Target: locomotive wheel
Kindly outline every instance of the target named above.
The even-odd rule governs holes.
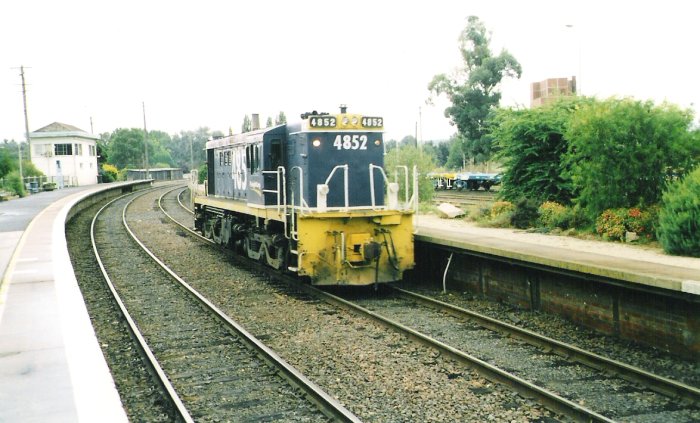
[[[222,234],[223,221],[222,219],[217,217],[212,223],[211,226],[211,237],[217,244],[221,244]]]
[[[206,220],[203,226],[203,231],[204,235],[207,239],[211,239],[212,237],[212,228],[213,222],[210,220]]]

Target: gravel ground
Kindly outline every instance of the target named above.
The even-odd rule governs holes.
[[[102,205],[97,205],[85,210],[74,218],[66,227],[66,235],[72,264],[103,353],[114,377],[115,383],[128,417],[132,421],[169,422],[173,419],[167,406],[168,401],[157,387],[156,382],[143,362],[141,357],[129,333],[127,322],[120,317],[119,309],[105,283],[92,252],[90,241],[90,223],[94,214]]]
[[[474,297],[471,293],[449,292],[445,296],[438,290],[424,288],[424,294],[509,322],[594,352],[700,388],[700,360],[684,359],[654,348],[595,332],[572,323],[556,315],[517,309],[512,306]],[[616,257],[640,260],[671,266],[678,266],[700,270],[700,258],[673,256],[667,255],[657,247],[649,245],[639,245],[578,239],[570,237],[530,233],[522,230],[478,227],[474,223],[458,219],[442,219],[433,215],[418,215],[415,224],[427,227],[448,228],[491,237],[515,239],[522,242],[570,249],[576,251],[600,253]]]
[[[152,205],[144,207],[132,207],[130,224],[137,234],[180,275],[227,313],[365,421],[393,422],[440,421],[552,421],[551,413],[539,406],[498,385],[490,383],[475,373],[427,348],[417,345],[403,337],[373,323],[301,294],[288,293],[260,276],[233,265],[227,255],[216,248],[192,239],[167,221]],[[191,220],[191,216],[183,213],[179,217]]]
[[[487,300],[475,298],[470,292],[448,292],[444,294],[438,290],[409,286],[408,289],[500,320],[505,321],[599,354],[693,386],[700,387],[700,362],[681,358],[657,349],[595,332],[579,326],[556,315],[519,309],[508,305]]]
[[[365,296],[353,300],[364,307],[486,361],[522,378],[536,383],[560,395],[606,416],[621,421],[635,421],[653,416],[668,421],[672,412],[675,422],[692,422],[700,420],[700,409],[688,407],[680,402],[638,387],[621,379],[599,372],[556,355],[544,352],[535,347],[484,328],[477,323],[463,320],[411,301],[391,296],[380,296],[373,298]]]

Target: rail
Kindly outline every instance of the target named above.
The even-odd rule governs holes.
[[[671,397],[680,397],[695,404],[700,404],[700,389],[646,371],[641,369],[582,349],[511,324],[425,296],[396,287],[390,287],[403,297],[448,313],[456,317],[470,319],[489,329],[503,333],[509,336],[518,338],[531,345],[548,350],[592,368],[619,376],[629,381],[640,384],[660,394]]]

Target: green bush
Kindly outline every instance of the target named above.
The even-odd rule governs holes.
[[[626,230],[624,221],[626,213],[626,209],[622,208],[618,208],[616,209],[606,209],[596,220],[596,232],[604,238],[612,240],[621,240],[624,238]]]
[[[648,240],[654,237],[657,208],[653,206],[644,211],[636,207],[631,208],[626,208],[606,209],[596,220],[596,232],[604,238],[612,240],[623,240],[627,232],[635,232],[640,238]]]
[[[507,201],[498,201],[493,203],[490,209],[486,213],[482,214],[478,221],[485,226],[503,228],[510,226],[511,217],[516,207],[511,203]]]
[[[663,194],[658,223],[657,236],[664,250],[669,254],[684,255],[700,257],[700,166],[682,180],[669,185],[667,191]]]
[[[207,178],[208,174],[208,167],[207,163],[203,163],[198,169],[198,183],[202,185]]]
[[[538,206],[532,199],[522,198],[515,205],[515,209],[511,217],[510,223],[513,226],[520,229],[525,229],[533,226],[536,224],[538,216]]]
[[[13,170],[5,176],[6,182],[6,187],[20,197],[24,197],[27,193],[21,178],[18,170]]]
[[[102,182],[105,183],[113,182],[117,180],[119,176],[119,172],[117,168],[113,165],[107,163],[101,164],[101,170],[100,174],[102,175]]]
[[[567,229],[571,226],[571,222],[573,219],[573,210],[556,202],[550,201],[546,202],[542,203],[538,209],[539,221],[542,227],[552,229],[556,228]]]
[[[506,201],[497,201],[492,204],[490,211],[490,216],[495,218],[505,213],[512,213],[516,207],[510,202]]]

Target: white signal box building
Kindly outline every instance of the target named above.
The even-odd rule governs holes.
[[[98,170],[96,143],[99,138],[76,127],[58,122],[55,122],[30,133],[30,147],[32,163],[47,176],[48,181],[56,182],[58,189],[67,186],[79,186],[96,184],[98,180]]]

